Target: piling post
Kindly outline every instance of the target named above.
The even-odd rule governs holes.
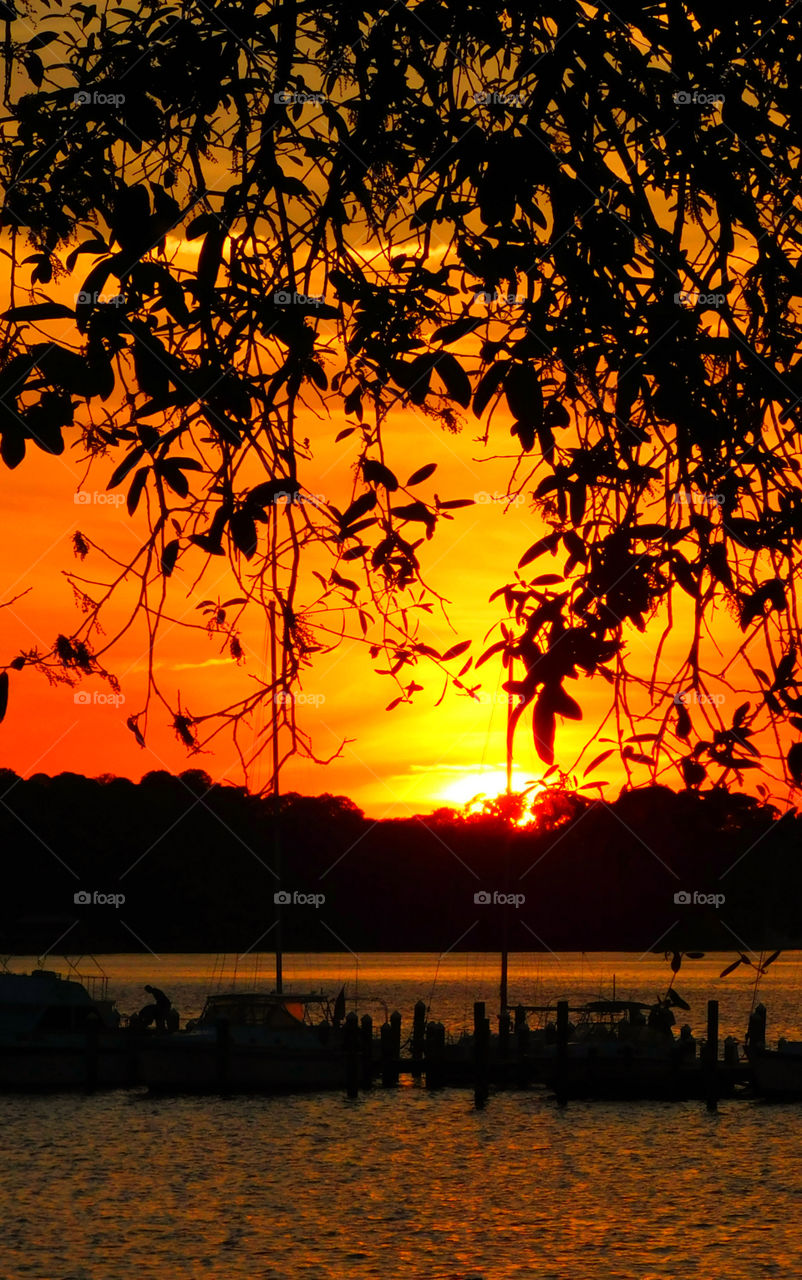
[[[346,1015],[343,1034],[343,1040],[345,1055],[346,1090],[348,1098],[357,1098],[359,1090],[360,1062],[360,1029],[356,1012],[352,1011]]]
[[[528,1059],[530,1040],[530,1029],[525,1020],[519,1022],[516,1018],[516,1039],[518,1070],[518,1086],[525,1089],[528,1085],[530,1068]]]
[[[425,1040],[426,1006],[423,1001],[418,1001],[414,1006],[412,1041],[411,1049],[412,1059],[411,1071],[413,1078],[418,1079],[422,1076]]]
[[[430,1023],[426,1026],[425,1051],[426,1086],[429,1089],[437,1089],[443,1086],[443,1052],[445,1040],[445,1029],[442,1023]]]
[[[557,1003],[557,1032],[556,1055],[556,1091],[557,1101],[560,1106],[565,1106],[567,1101],[567,1057],[569,1010],[568,1002],[564,1000]]]
[[[489,1043],[490,1039],[489,1020],[485,1015],[485,1002],[475,1002],[474,1007],[474,1093],[475,1105],[478,1109],[483,1107],[489,1095]]]
[[[707,1023],[706,1060],[705,1068],[707,1105],[708,1112],[717,1110],[718,1094],[718,1052],[719,1030],[719,1006],[717,1000],[708,1000]]]
[[[401,1032],[402,1020],[400,1011],[396,1010],[391,1013],[389,1021],[392,1035],[393,1056],[397,1063],[400,1059],[401,1053]]]
[[[361,1052],[361,1088],[368,1089],[372,1088],[373,1074],[373,1029],[372,1018],[370,1014],[364,1014],[361,1020],[360,1030]]]
[[[398,1056],[395,1051],[393,1028],[389,1022],[385,1022],[380,1029],[381,1065],[381,1074],[383,1087],[395,1086],[398,1082]]]
[[[510,1040],[511,1020],[509,1012],[505,1010],[499,1015],[499,1036],[498,1045],[500,1058],[505,1059],[509,1056],[510,1044]]]

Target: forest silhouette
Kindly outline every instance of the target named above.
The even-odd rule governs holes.
[[[802,944],[802,862],[799,858],[802,819],[725,789],[674,793],[662,786],[625,791],[611,804],[566,791],[546,792],[535,806],[536,823],[512,828],[497,802],[472,816],[448,808],[415,818],[375,821],[342,796],[283,796],[276,824],[272,801],[249,795],[241,787],[216,785],[199,769],[176,776],[153,771],[136,784],[122,778],[36,775],[27,781],[3,770],[0,842],[3,851],[2,952],[24,954],[58,951],[270,951],[276,891],[298,897],[282,907],[284,946],[290,950],[479,950],[498,947],[505,927],[511,950],[700,948],[743,951]],[[284,875],[273,875],[277,834],[282,848]],[[524,895],[518,905],[492,901],[492,894]],[[677,893],[704,899],[677,904]],[[122,894],[119,906],[104,900]]]

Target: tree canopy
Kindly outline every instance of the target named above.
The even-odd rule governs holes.
[[[0,153],[3,243],[11,299],[0,326],[0,456],[8,469],[24,465],[32,445],[51,453],[78,446],[111,488],[123,487],[129,511],[147,509],[149,536],[127,565],[114,564],[100,595],[73,575],[86,612],[48,651],[20,654],[7,667],[37,666],[70,680],[112,664],[99,624],[111,592],[135,574],[154,652],[176,577],[198,581],[216,557],[229,557],[238,588],[231,600],[205,602],[207,618],[236,662],[238,621],[246,609],[270,610],[281,659],[237,704],[189,715],[151,670],[151,685],[190,750],[295,684],[304,666],[351,628],[409,699],[424,662],[438,663],[463,690],[475,688],[468,638],[443,654],[421,641],[417,618],[433,604],[425,582],[427,540],[448,537],[464,494],[441,494],[425,461],[408,476],[385,443],[394,414],[417,412],[455,433],[478,418],[489,453],[510,455],[510,495],[526,495],[544,520],[543,536],[497,572],[508,617],[495,649],[508,666],[514,724],[529,711],[539,758],[552,764],[557,718],[582,716],[565,682],[594,674],[611,684],[617,748],[654,777],[677,766],[689,788],[760,765],[753,736],[771,727],[774,759],[802,782],[802,743],[789,744],[787,724],[802,729],[796,673],[798,543],[802,536],[800,308],[800,26],[784,2],[769,0],[753,12],[694,4],[601,5],[563,0],[518,4],[256,2],[34,5],[27,12],[5,3],[5,121]],[[347,412],[349,502],[317,502],[304,480],[332,404]],[[307,747],[290,698],[280,705],[287,749]],[[667,672],[661,653],[676,628],[687,628],[685,659]],[[709,689],[752,690],[726,723]],[[721,650],[715,622],[723,610],[743,641]],[[650,672],[630,640],[647,631],[655,641]],[[77,555],[103,555],[77,533]],[[145,734],[150,699],[130,730]],[[694,726],[683,690],[703,706]],[[561,557],[549,573],[540,557]]]

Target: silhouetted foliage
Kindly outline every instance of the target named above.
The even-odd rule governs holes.
[[[56,454],[75,436],[113,487],[125,486],[129,511],[146,505],[152,535],[128,567],[142,576],[154,643],[172,578],[202,574],[211,557],[230,556],[240,594],[206,603],[209,625],[235,661],[245,603],[278,600],[282,672],[220,713],[229,727],[277,689],[292,689],[305,663],[352,623],[407,700],[419,687],[410,674],[421,658],[450,662],[419,640],[421,548],[465,500],[440,500],[425,465],[410,476],[384,445],[387,416],[399,405],[458,430],[463,410],[488,419],[484,438],[505,453],[493,416],[512,416],[512,493],[529,493],[547,525],[504,594],[514,627],[502,644],[525,673],[508,686],[533,713],[534,742],[543,761],[552,761],[557,716],[581,716],[565,680],[595,674],[612,685],[622,737],[644,717],[655,720],[650,750],[628,748],[627,763],[681,769],[686,786],[699,787],[711,765],[737,777],[759,763],[749,735],[788,717],[797,730],[795,584],[802,517],[797,438],[802,423],[800,347],[800,29],[791,9],[775,0],[748,11],[704,5],[454,4],[196,3],[50,10],[34,34],[24,16],[11,23],[0,168],[15,277],[0,339],[1,458],[17,468],[31,444]],[[317,415],[336,402],[351,419],[343,465],[354,467],[351,505],[316,502],[303,486]],[[719,609],[738,619],[745,644],[718,665],[730,690],[751,682],[754,697],[727,722],[705,703],[699,740],[687,707],[670,699],[687,687],[704,696],[713,676],[701,652]],[[96,624],[103,605],[72,575],[87,611],[78,631],[17,659],[67,676],[106,671]],[[663,671],[660,642],[648,680],[635,674],[625,640],[661,620],[663,640],[685,611],[690,635],[681,669]],[[190,749],[221,726],[164,696],[179,736]],[[328,553],[314,596],[298,577],[310,546]],[[521,574],[547,552],[562,557],[554,573]],[[787,758],[792,779],[802,780],[798,743]],[[325,605],[343,616],[327,631],[318,618]],[[283,725],[295,729],[293,703],[282,705]],[[77,554],[99,551],[76,534]],[[632,682],[644,706],[626,701]]]

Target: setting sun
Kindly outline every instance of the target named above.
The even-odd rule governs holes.
[[[498,767],[489,767],[484,771],[480,771],[462,774],[444,787],[439,794],[443,800],[452,805],[467,805],[474,800],[493,799],[505,793],[507,788],[506,770]],[[512,776],[512,791],[519,792],[534,785],[534,780],[515,770]]]

